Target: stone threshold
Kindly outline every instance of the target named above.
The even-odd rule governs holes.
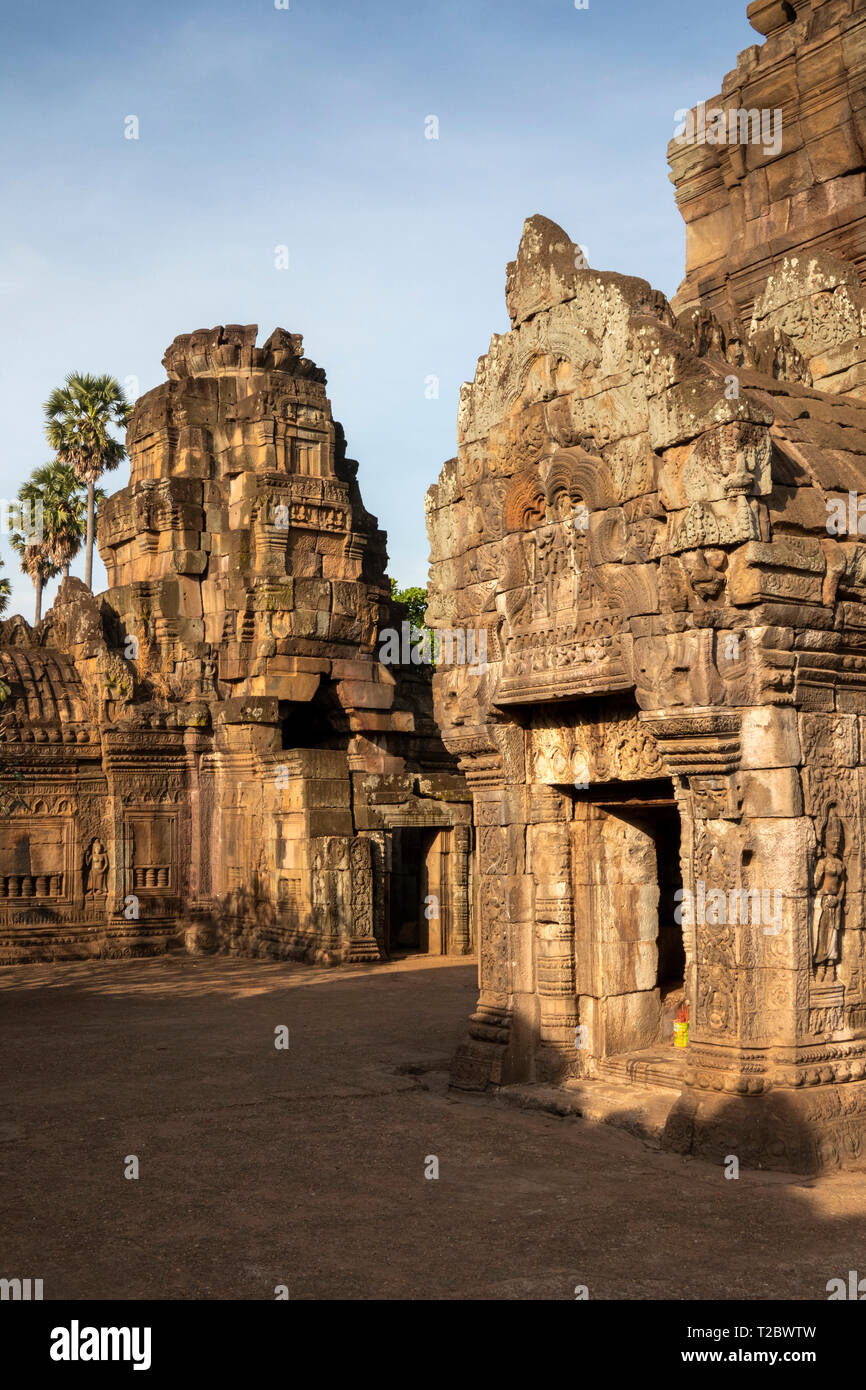
[[[613,1056],[598,1063],[598,1078],[672,1089],[678,1093],[682,1090],[686,1050],[666,1045]]]
[[[541,1110],[564,1117],[570,1116],[623,1129],[654,1148],[660,1148],[668,1117],[680,1094],[680,1087],[669,1084],[642,1085],[638,1079],[622,1080],[606,1076],[602,1078],[571,1080],[561,1087],[537,1084],[515,1084],[497,1088],[495,1098],[500,1103]]]

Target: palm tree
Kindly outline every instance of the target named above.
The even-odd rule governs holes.
[[[18,555],[21,569],[34,583],[36,596],[35,601],[35,622],[39,623],[41,619],[42,601],[44,584],[59,573],[59,567],[52,561],[45,533],[34,528],[29,530],[13,530],[10,535],[10,544]],[[34,491],[32,482],[23,485],[18,494],[20,501],[33,503],[34,499]]]
[[[79,552],[86,536],[86,504],[81,492],[81,483],[72,465],[55,460],[34,470],[28,483],[22,489],[20,495],[24,498],[26,493],[33,502],[41,502],[43,510],[43,535],[51,562],[60,569],[64,577],[68,577],[70,563]],[[104,494],[97,488],[96,493],[97,502],[103,500]]]
[[[117,381],[109,375],[95,376],[87,373],[73,372],[66,379],[64,386],[54,390],[45,404],[47,438],[60,463],[71,465],[80,481],[87,486],[86,551],[85,583],[92,589],[92,571],[96,483],[104,471],[116,468],[125,455],[124,445],[109,433],[110,426],[125,427],[133,410]]]

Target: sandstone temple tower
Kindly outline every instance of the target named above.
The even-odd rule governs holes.
[[[689,225],[687,278],[673,306],[644,281],[589,269],[563,229],[538,215],[528,221],[505,287],[511,330],[495,337],[460,399],[457,451],[428,495],[432,625],[487,627],[489,662],[485,673],[441,666],[434,677],[436,718],[472,789],[477,839],[480,998],[452,1073],[457,1087],[639,1081],[670,1096],[665,1142],[679,1150],[802,1170],[866,1159],[866,431],[866,184],[866,4],[861,0],[756,0],[748,14],[767,42],[748,49],[691,129],[719,109],[735,142],[675,142],[669,151],[678,200]],[[779,149],[761,139],[762,110],[781,120]],[[688,1012],[688,1047],[672,1047],[672,1022]]]
[[[93,598],[79,581],[67,579],[53,608],[35,630],[18,617],[0,624],[0,672],[11,691],[0,711],[0,947],[3,961],[99,954],[145,954],[175,944],[334,962],[377,960],[399,946],[460,955],[470,951],[470,811],[464,785],[433,724],[429,671],[381,663],[379,635],[406,618],[385,577],[385,537],[363,505],[340,427],[332,420],[323,371],[303,356],[301,338],[278,329],[258,348],[255,327],[230,326],[176,338],[164,357],[168,381],[139,400],[128,429],[131,481],[100,509],[98,540],[110,587]]]

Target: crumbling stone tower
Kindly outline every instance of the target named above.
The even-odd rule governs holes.
[[[673,140],[667,152],[677,201],[686,225],[686,277],[672,304],[676,312],[703,305],[721,318],[747,322],[754,303],[786,255],[826,250],[852,264],[861,278],[866,268],[866,209],[864,205],[863,173],[866,138],[866,14],[860,0],[752,0],[747,11],[751,25],[766,39],[739,53],[736,68],[724,77],[720,92],[702,104],[705,123],[713,110],[742,113],[752,135],[755,114],[763,118],[762,130],[776,130],[775,113],[780,113],[781,148],[765,150],[763,141]]]
[[[442,666],[434,677],[436,717],[472,788],[477,838],[480,999],[452,1071],[455,1086],[475,1088],[545,1080],[567,1086],[640,1082],[671,1098],[665,1142],[676,1149],[799,1170],[859,1162],[866,1154],[866,937],[863,917],[866,766],[866,532],[866,419],[861,238],[866,210],[861,114],[866,25],[863,0],[759,3],[748,11],[768,42],[744,54],[715,105],[782,106],[784,135],[777,155],[759,146],[671,146],[676,192],[690,222],[689,274],[674,308],[644,281],[590,269],[566,232],[541,216],[528,221],[505,287],[511,330],[495,337],[460,399],[457,451],[428,495],[431,623],[487,627],[490,662],[482,675]],[[671,1024],[688,1011],[688,1047],[672,1047]]]
[[[258,348],[255,327],[230,326],[178,337],[163,358],[168,381],[139,400],[127,431],[131,481],[100,510],[98,539],[110,586],[98,600],[69,580],[43,623],[32,632],[19,618],[1,626],[0,661],[11,679],[5,763],[0,772],[12,818],[0,832],[0,876],[5,855],[12,888],[0,910],[5,960],[55,954],[142,952],[184,940],[194,949],[224,949],[337,962],[378,959],[399,944],[461,955],[469,951],[469,809],[463,784],[432,720],[429,670],[382,664],[380,635],[406,617],[390,598],[383,531],[364,508],[340,426],[332,420],[323,371],[303,356],[301,338],[278,329]],[[84,727],[68,751],[37,740],[61,700]],[[46,777],[61,786],[63,809],[32,791]]]

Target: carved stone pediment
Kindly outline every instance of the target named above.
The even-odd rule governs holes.
[[[504,619],[502,630],[503,662],[492,700],[497,704],[568,698],[576,695],[630,688],[631,678],[622,649],[623,609],[599,581],[598,562],[621,553],[624,535],[610,545],[623,513],[616,506],[612,482],[604,461],[578,448],[547,455],[533,468],[515,474],[504,497],[503,532],[510,537],[509,562],[497,587],[496,604]]]

